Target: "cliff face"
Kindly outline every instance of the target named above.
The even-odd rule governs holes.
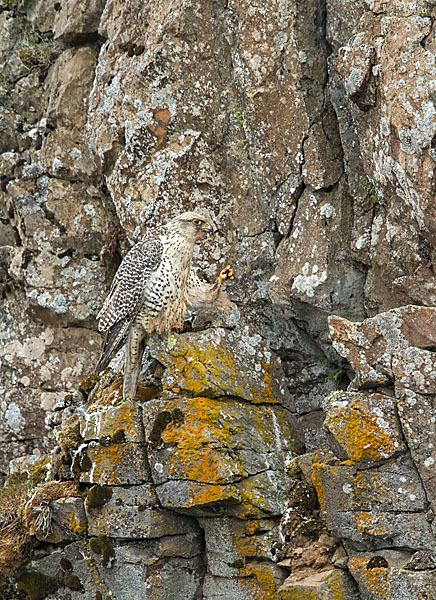
[[[19,548],[33,562],[18,568],[20,557],[0,556],[0,568],[11,575],[9,597],[124,598],[232,600],[290,598],[404,599],[435,595],[434,548],[433,406],[436,293],[434,275],[436,205],[434,201],[435,45],[433,2],[373,0],[208,1],[72,0],[3,0],[0,10],[0,288],[2,299],[0,466],[5,475],[10,460],[26,454],[41,455],[60,444],[53,458],[54,487],[38,493],[35,508],[48,504],[54,531],[41,533],[28,509]],[[102,344],[94,321],[120,259],[143,233],[185,209],[207,209],[220,234],[202,243],[195,260],[202,277],[210,281],[230,262],[238,275],[227,291],[235,309],[204,329],[210,318],[193,317],[193,331],[150,344],[154,365],[135,403],[118,405],[119,381],[108,376],[94,386],[78,383],[91,372]],[[293,578],[278,591],[289,571]],[[59,429],[57,443],[50,427]]]

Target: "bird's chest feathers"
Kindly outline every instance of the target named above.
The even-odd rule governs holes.
[[[159,294],[156,298],[156,306],[159,310],[150,324],[151,330],[162,333],[181,326],[186,315],[187,309],[187,282],[190,272],[193,249],[182,239],[168,240],[164,245],[164,249],[160,266],[150,279],[150,284],[144,291],[145,296]]]

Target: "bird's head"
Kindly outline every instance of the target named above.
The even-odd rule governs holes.
[[[199,241],[206,233],[215,231],[213,227],[205,216],[194,212],[187,212],[180,215],[168,223],[167,227],[172,231],[176,231],[190,242],[195,243]]]

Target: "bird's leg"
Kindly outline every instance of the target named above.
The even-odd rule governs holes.
[[[144,331],[139,332],[138,329],[132,326],[129,335],[127,343],[127,349],[123,385],[123,396],[124,400],[135,399],[138,378],[146,342],[145,334]]]
[[[229,279],[234,279],[234,269],[228,264],[224,269],[222,269],[218,277],[217,281],[212,288],[211,302],[215,301],[217,297],[221,287],[224,280]]]

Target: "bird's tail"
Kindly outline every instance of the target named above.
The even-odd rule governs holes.
[[[146,337],[144,337],[136,343],[132,336],[129,336],[127,347],[126,359],[124,372],[123,387],[123,398],[132,400],[135,398],[138,378],[146,343]]]
[[[129,325],[126,319],[115,323],[108,331],[105,340],[103,350],[97,364],[95,371],[98,375],[104,371],[104,370],[115,355],[120,349],[125,341]]]

